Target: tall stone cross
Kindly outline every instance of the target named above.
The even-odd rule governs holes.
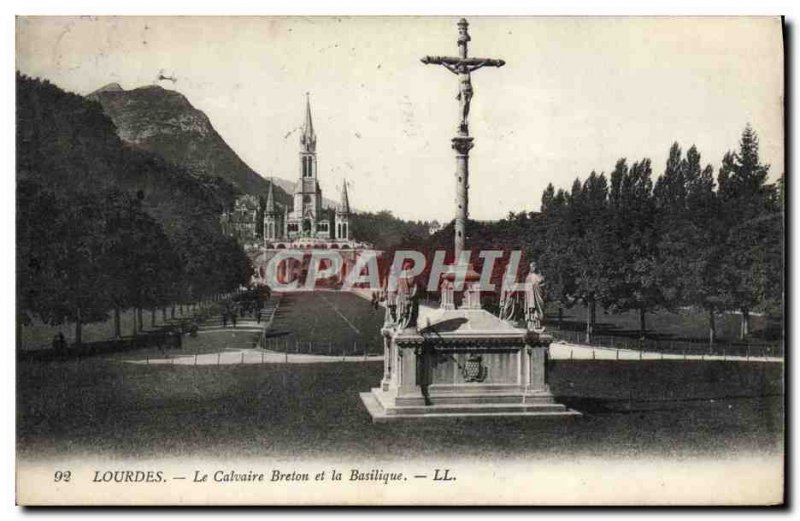
[[[483,58],[468,58],[468,43],[471,39],[468,33],[468,22],[462,18],[458,23],[458,41],[459,57],[426,56],[421,59],[422,63],[429,64],[441,65],[458,76],[459,86],[459,93],[456,99],[460,101],[461,114],[457,134],[452,140],[452,146],[456,153],[456,178],[457,184],[456,202],[457,206],[455,220],[455,257],[454,262],[458,262],[461,253],[464,249],[465,230],[468,213],[468,179],[469,171],[468,167],[469,151],[473,146],[473,138],[469,136],[468,118],[471,100],[474,93],[471,82],[471,73],[483,67],[500,67],[505,64],[504,60]]]

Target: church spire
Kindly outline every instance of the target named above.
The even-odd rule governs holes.
[[[312,118],[311,114],[309,93],[307,91],[306,96],[306,112],[304,125],[300,140],[305,150],[309,152],[313,152],[316,144],[316,137],[314,133]]]
[[[268,193],[265,208],[265,213],[271,214],[275,212],[275,205],[274,200],[273,185],[274,183],[271,177],[269,184]]]
[[[341,196],[339,208],[340,213],[344,213],[349,214],[350,210],[348,194],[347,189],[347,181],[345,180],[342,186]]]
[[[309,93],[307,91],[306,96],[306,114],[304,132],[308,135],[312,135],[314,134],[311,114]]]

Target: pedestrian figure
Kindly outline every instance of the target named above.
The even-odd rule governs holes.
[[[262,318],[262,314],[261,310],[258,310],[256,314],[257,323],[260,324],[261,318]]]
[[[60,332],[53,336],[52,347],[55,352],[59,353],[63,352],[66,347],[66,341],[64,336],[62,332]]]
[[[157,347],[162,356],[165,355],[165,351],[168,346],[167,343],[167,334],[159,332],[155,334],[156,343]]]
[[[227,328],[228,318],[228,314],[225,312],[223,312],[222,315],[223,328]]]
[[[233,328],[236,328],[236,324],[237,316],[236,312],[232,312],[231,315],[231,317]]]

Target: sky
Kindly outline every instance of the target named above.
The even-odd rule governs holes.
[[[388,210],[405,219],[449,221],[455,210],[455,158],[449,143],[458,123],[457,77],[442,67],[421,64],[421,56],[456,55],[457,17],[300,17],[294,18],[224,17],[21,17],[16,20],[16,68],[25,74],[47,79],[66,90],[85,95],[113,81],[128,89],[155,84],[182,92],[194,106],[207,114],[216,130],[249,166],[262,175],[294,179],[298,174],[298,130],[303,121],[306,91],[310,93],[317,143],[319,180],[325,196],[336,200],[342,182],[347,179],[351,205],[361,210]],[[771,180],[783,173],[783,64],[781,27],[779,18],[471,17],[470,56],[505,59],[502,69],[484,68],[474,73],[470,130],[476,141],[470,157],[470,216],[479,220],[497,219],[513,212],[538,210],[542,192],[548,183],[568,189],[576,177],[585,178],[591,171],[610,172],[620,156],[631,162],[647,157],[653,161],[654,176],[662,173],[669,146],[676,141],[685,149],[696,144],[705,162],[717,168],[724,153],[735,148],[748,121],[759,134],[762,160],[771,165]],[[161,74],[175,78],[175,82],[156,79]]]

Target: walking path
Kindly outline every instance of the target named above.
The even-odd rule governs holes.
[[[276,364],[291,363],[298,364],[348,362],[371,362],[384,360],[382,355],[351,355],[339,356],[277,352],[255,348],[253,349],[226,349],[220,352],[191,355],[178,355],[170,357],[125,361],[129,363],[153,365],[182,365],[187,366],[258,364]],[[642,352],[632,350],[592,347],[570,344],[554,343],[550,348],[550,360],[599,360],[646,361],[681,361],[685,360],[781,363],[784,359],[777,357],[753,357],[710,355],[685,355]]]
[[[252,343],[239,343],[220,346],[221,351],[208,353],[166,355],[159,358],[147,358],[143,360],[124,360],[128,363],[154,365],[223,365],[292,363],[299,364],[343,362],[362,362],[383,361],[383,355],[331,355],[290,353],[258,348],[260,335],[254,335]],[[626,349],[619,349],[559,342],[552,343],[549,350],[549,358],[553,360],[565,360],[680,361],[684,360],[783,363],[783,358],[779,357],[660,353]],[[230,320],[225,327],[220,316],[216,316],[205,321],[199,326],[198,334],[206,334],[224,332],[264,333],[271,325],[275,312],[280,304],[280,297],[270,299],[261,313],[261,321],[251,317],[239,318],[235,329]],[[324,299],[352,329],[356,329],[328,299]]]
[[[292,363],[297,364],[347,362],[371,362],[384,360],[382,355],[362,356],[364,355],[336,356],[289,353],[283,353],[258,349],[231,349],[222,352],[191,355],[178,355],[168,358],[155,358],[143,360],[127,360],[128,363],[151,365],[180,365],[189,366],[259,364],[279,364]]]
[[[556,342],[550,345],[550,358],[558,360],[622,360],[626,361],[681,360],[726,361],[769,362],[783,362],[783,358],[779,357],[720,355],[696,354],[685,354],[646,352],[637,350],[609,348]]]

